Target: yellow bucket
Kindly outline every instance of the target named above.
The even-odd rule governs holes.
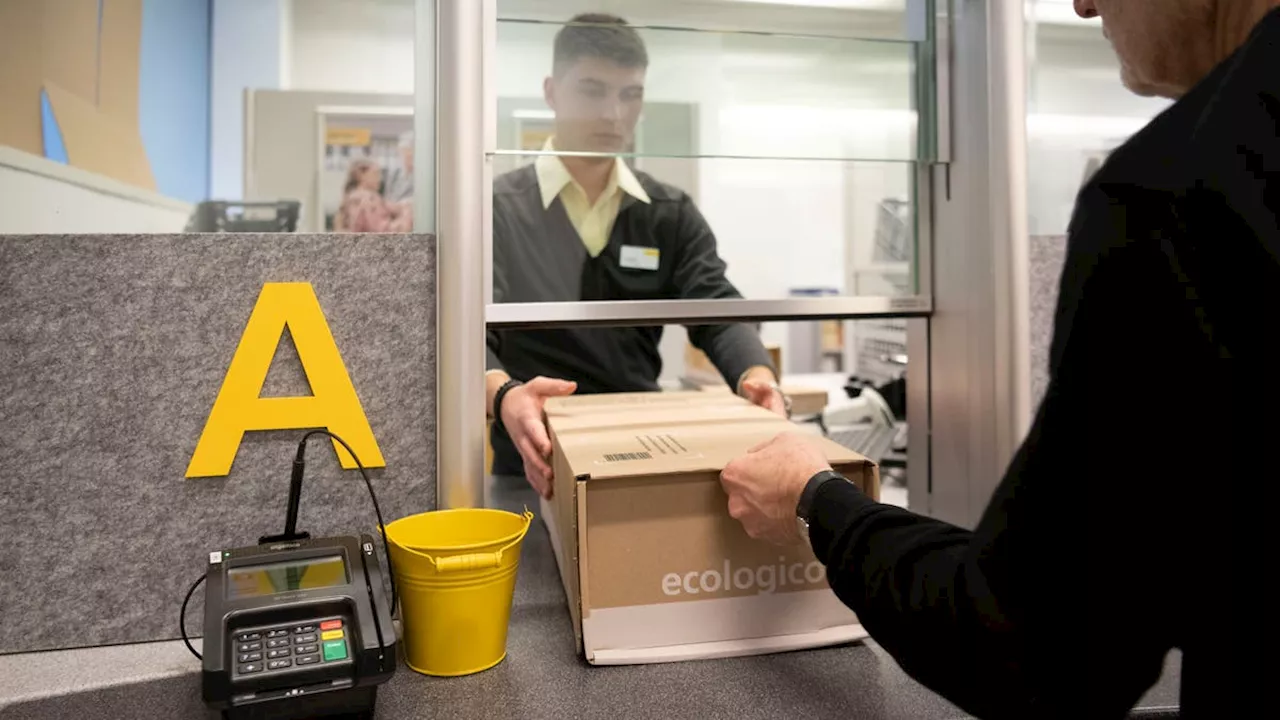
[[[396,520],[386,526],[403,621],[403,642],[407,666],[416,671],[431,676],[459,676],[479,672],[497,665],[506,656],[506,640],[522,541],[534,516],[527,509],[523,515],[493,509],[458,509],[421,513]]]

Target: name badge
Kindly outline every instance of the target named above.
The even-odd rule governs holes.
[[[620,260],[620,267],[628,269],[655,271],[659,270],[660,252],[658,248],[629,245],[625,245],[621,247]]]

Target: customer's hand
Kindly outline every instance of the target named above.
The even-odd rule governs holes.
[[[543,409],[547,398],[572,395],[578,387],[574,382],[543,377],[538,377],[508,391],[501,404],[502,423],[522,458],[526,476],[533,488],[543,497],[549,499],[553,492],[553,472],[549,462],[553,450],[544,419]]]
[[[782,545],[794,544],[800,541],[796,520],[800,496],[809,479],[821,471],[831,469],[823,453],[808,438],[792,433],[786,433],[751,449],[748,454],[729,463],[721,473],[721,483],[728,497],[728,513],[741,523],[749,536]]]

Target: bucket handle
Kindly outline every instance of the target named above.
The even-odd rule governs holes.
[[[437,571],[441,573],[482,570],[495,568],[500,566],[504,553],[522,541],[530,528],[534,514],[526,507],[522,516],[525,521],[523,529],[518,533],[517,537],[506,545],[493,552],[473,553],[447,557],[434,557],[413,548],[403,548],[430,561]]]

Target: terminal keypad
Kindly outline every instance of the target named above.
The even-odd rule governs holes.
[[[235,655],[235,673],[242,676],[277,672],[316,664],[340,662],[349,659],[348,632],[343,618],[326,619],[237,632],[232,635],[232,645]]]

